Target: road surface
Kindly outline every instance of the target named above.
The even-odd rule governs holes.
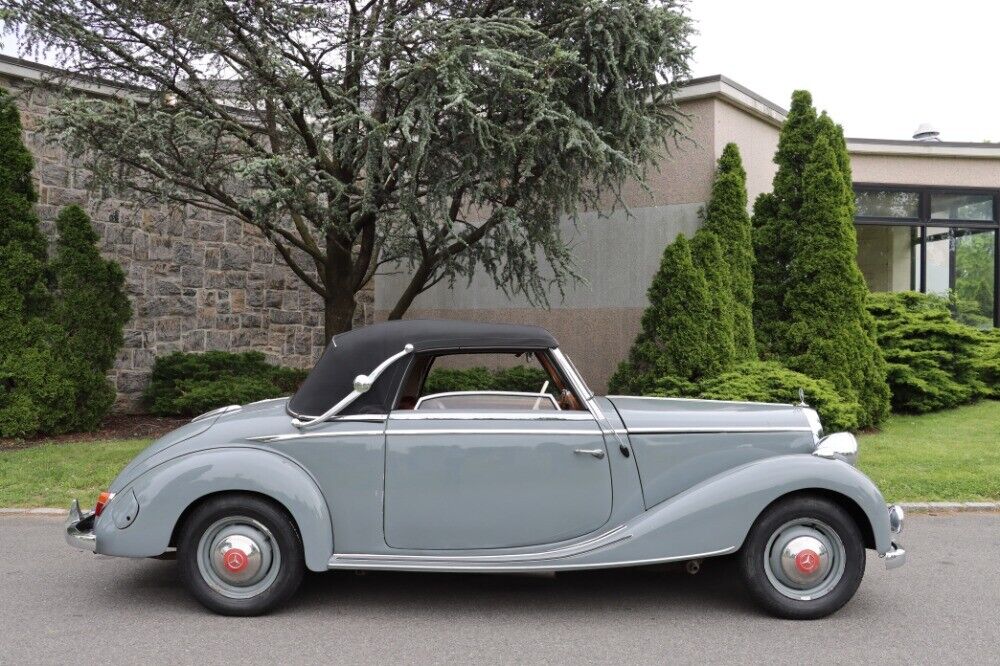
[[[691,576],[676,568],[571,573],[553,577],[380,573],[361,576],[350,573],[310,574],[291,605],[263,618],[222,618],[204,611],[181,589],[174,562],[109,558],[73,550],[61,538],[61,520],[49,517],[9,516],[0,517],[0,663],[172,664],[203,663],[245,666],[258,663],[623,663],[674,664],[697,663],[998,663],[1000,659],[1000,513],[910,516],[902,540],[910,555],[906,567],[888,572],[878,558],[870,555],[866,577],[855,599],[834,617],[814,622],[791,622],[765,617],[749,604],[737,580],[732,559],[707,561],[700,574]]]

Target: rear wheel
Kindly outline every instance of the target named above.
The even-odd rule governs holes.
[[[259,497],[245,494],[232,494],[210,499],[195,509],[183,525],[178,544],[178,561],[183,582],[196,599],[210,610],[227,615],[257,615],[266,612],[287,599],[295,592],[303,577],[304,563],[301,541],[293,521],[282,509]]]
[[[739,560],[742,577],[754,601],[771,614],[788,619],[814,619],[824,617],[838,610],[852,598],[861,582],[865,568],[865,548],[860,530],[849,514],[837,504],[823,498],[802,496],[782,501],[768,509],[753,526],[740,553]]]

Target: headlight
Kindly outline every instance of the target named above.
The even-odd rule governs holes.
[[[832,434],[823,438],[818,442],[813,454],[820,457],[832,459],[840,459],[852,465],[856,465],[858,456],[858,444],[856,439],[851,433],[841,432]]]

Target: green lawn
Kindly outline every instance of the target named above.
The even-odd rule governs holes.
[[[874,480],[889,501],[1000,501],[1000,402],[988,401],[956,409],[918,416],[893,416],[880,433],[860,437],[860,468]]]
[[[861,436],[860,467],[880,486],[888,501],[1000,501],[1000,402],[984,402],[955,410],[920,416],[893,416],[880,433]],[[52,443],[19,450],[0,452],[0,507],[64,507],[76,496],[86,506],[92,506],[95,498],[134,455],[148,444],[148,440],[111,440],[60,444]]]
[[[98,494],[103,491],[130,459],[149,444],[149,440],[111,440],[74,443],[49,443],[18,450],[0,452],[0,507],[67,507],[75,496],[85,508],[93,506]]]

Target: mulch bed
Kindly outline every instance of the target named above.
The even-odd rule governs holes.
[[[41,436],[33,438],[0,438],[0,450],[9,450],[26,448],[44,443],[57,443],[80,442],[116,439],[150,439],[159,437],[189,421],[190,418],[164,417],[145,415],[113,414],[105,418],[99,429],[91,432],[66,434],[54,436]]]

